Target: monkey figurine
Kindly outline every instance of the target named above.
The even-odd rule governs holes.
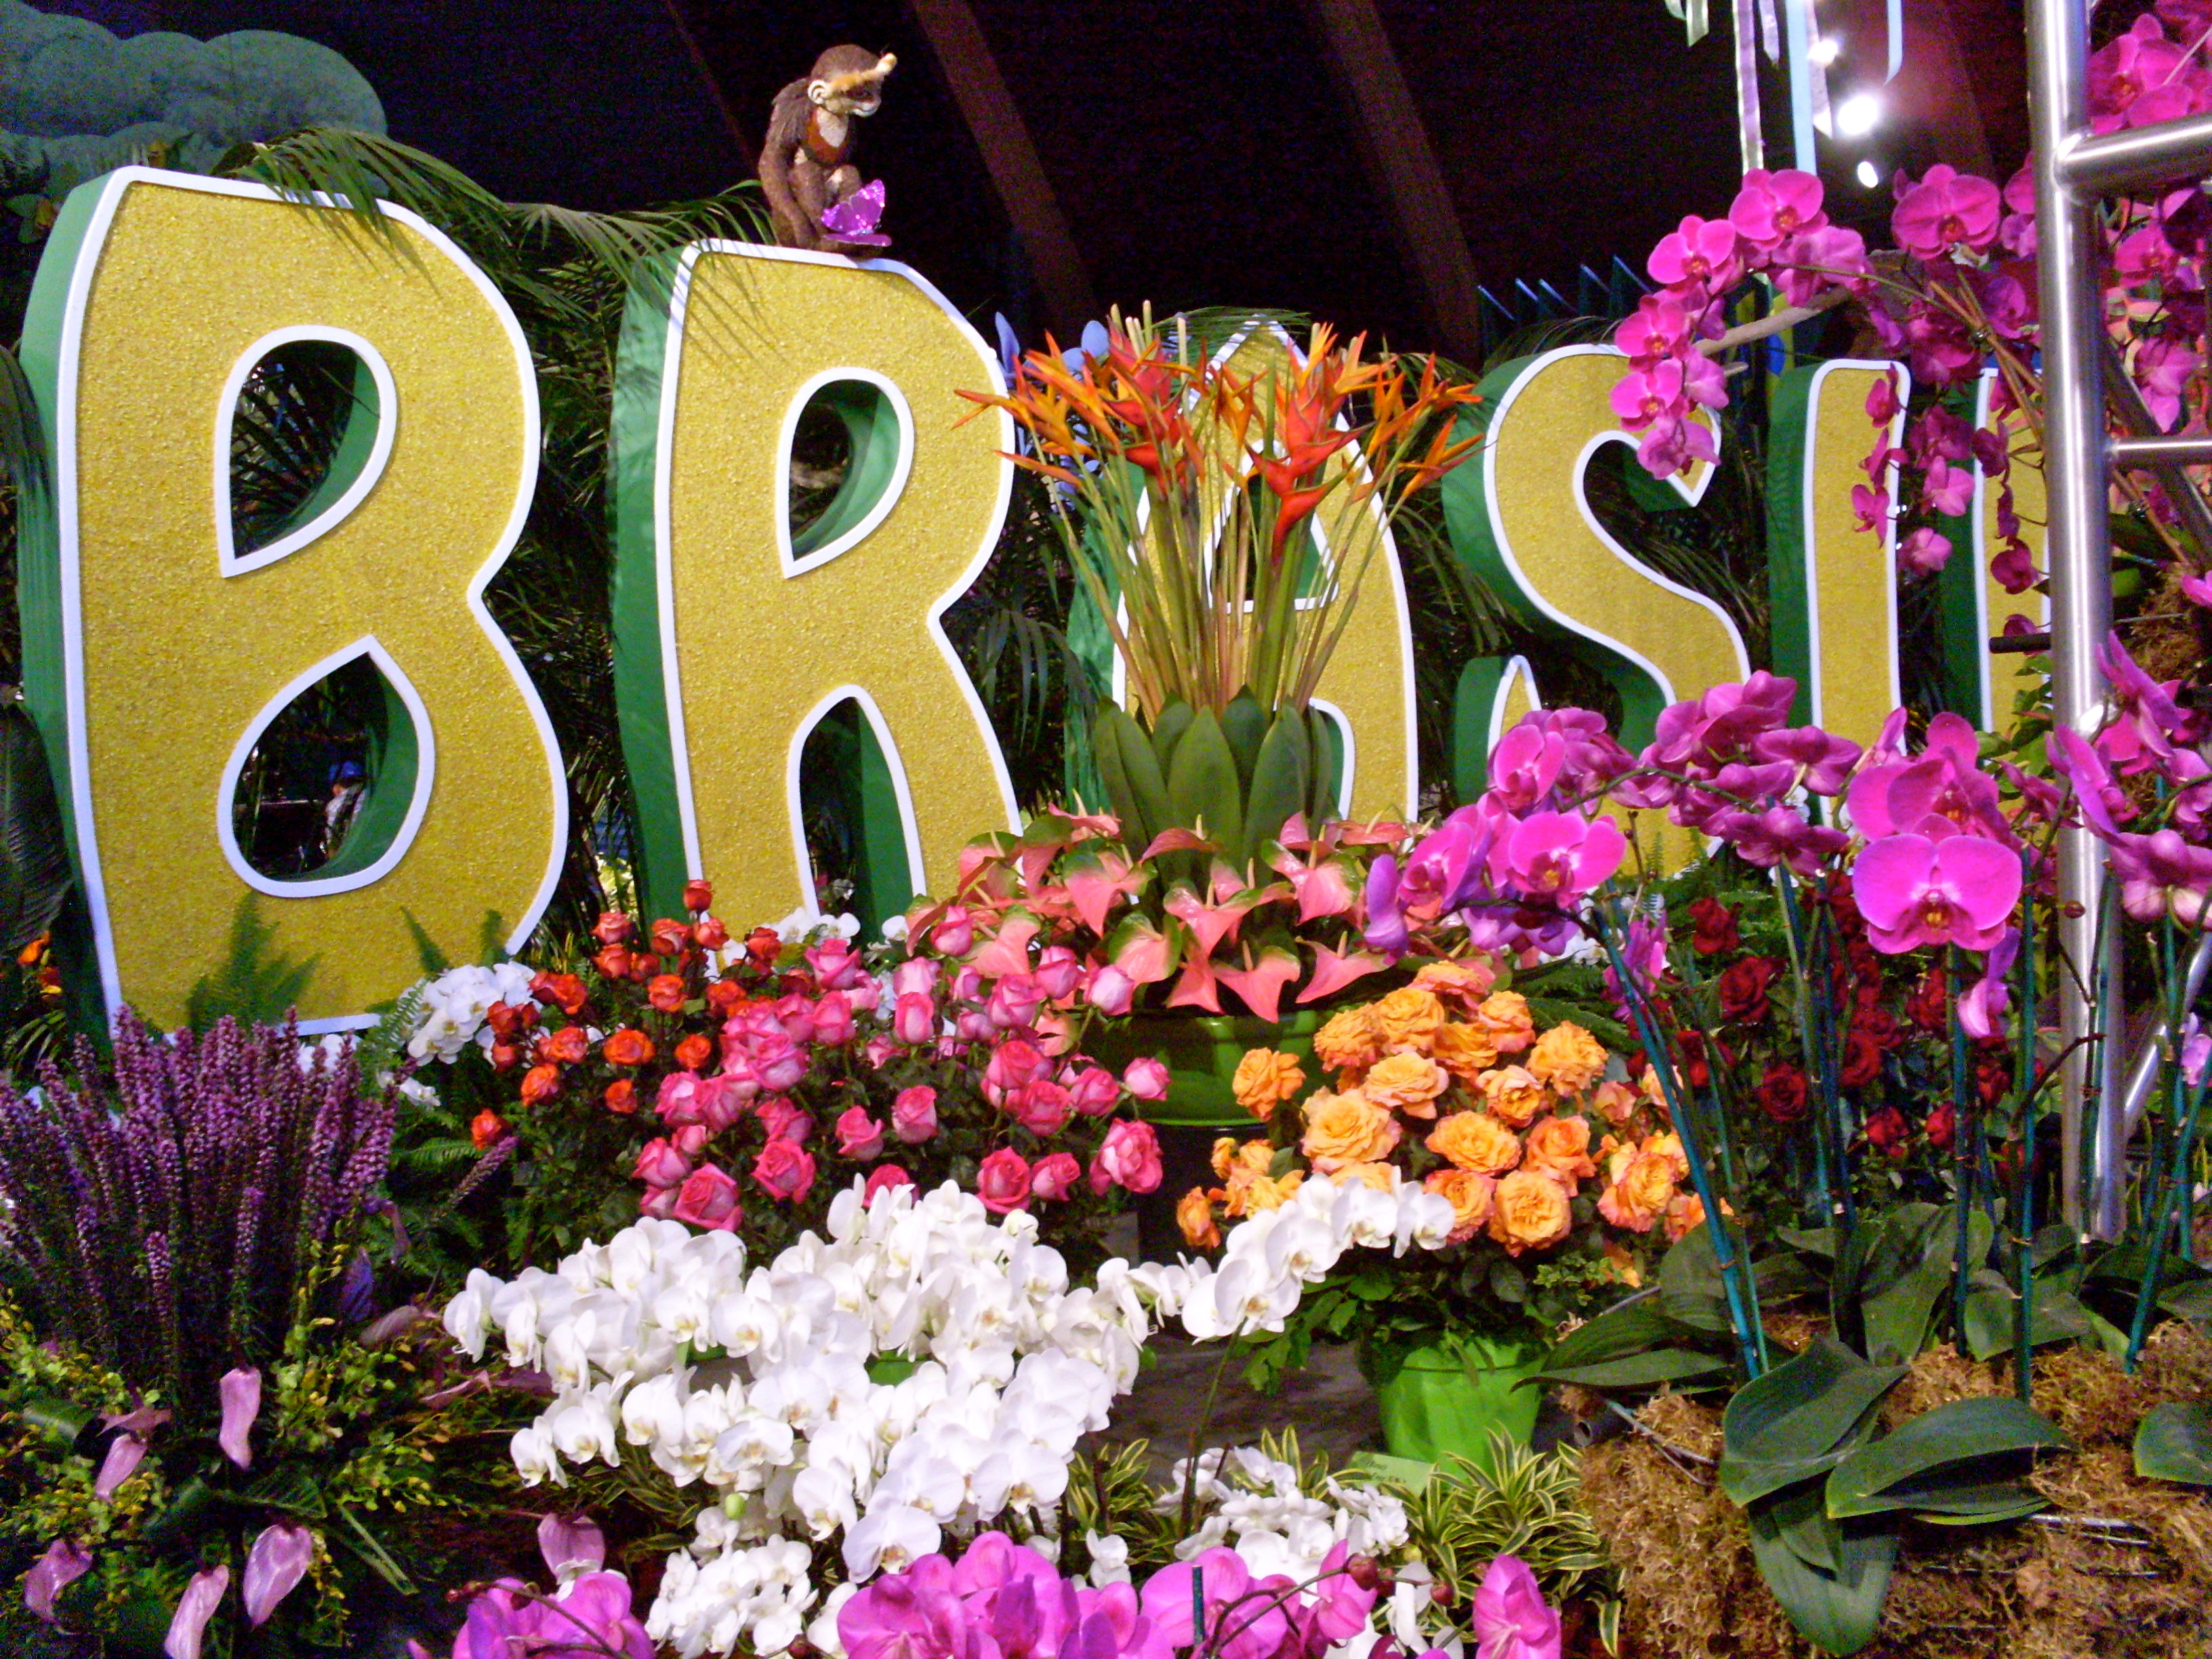
[[[857,46],[840,45],[821,53],[808,76],[785,87],[775,99],[758,171],[781,245],[800,249],[844,252],[845,244],[823,223],[824,213],[860,190],[862,179],[852,160],[857,137],[854,122],[874,113],[880,103],[882,84],[896,63],[893,53],[876,54]]]

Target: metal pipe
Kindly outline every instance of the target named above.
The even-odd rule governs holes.
[[[2069,122],[2066,132],[2051,132],[2052,149],[2037,153],[2054,156],[2060,184],[2084,198],[2133,192],[2162,184],[2197,179],[2212,173],[2212,114],[2200,114],[2142,127],[2087,137],[2087,120]],[[2039,17],[2053,9],[2039,2],[2034,13]]]
[[[2212,462],[2212,434],[2163,434],[2113,439],[2111,447],[2111,463],[2116,467],[2149,470]]]
[[[2187,476],[2183,458],[2167,452],[2201,439],[2163,435],[2135,382],[2129,377],[2118,349],[2107,333],[2100,338],[2110,410],[2123,436],[2112,440],[2109,448],[2115,466],[2130,465],[2128,455],[2143,453],[2142,465],[2148,469],[2166,491],[2201,560],[2212,563],[2212,510],[2209,510],[2201,489]],[[2156,442],[2139,448],[2147,439]]]
[[[2172,1035],[2170,1021],[2162,1017],[2141,1044],[2127,1077],[2123,1105],[2124,1133],[2131,1135],[2145,1112]],[[2180,1005],[2185,1010],[2194,1004],[2212,967],[2212,933],[2200,938],[2187,963]]]
[[[2085,0],[2033,0],[2029,7],[2031,126],[2036,163],[2051,583],[2054,720],[2090,732],[2100,721],[2105,697],[2095,654],[2110,626],[2111,594],[2098,236],[2094,198],[2076,191],[2061,162],[2087,130],[2085,64],[2088,25]],[[2110,910],[2101,845],[2085,829],[2063,830],[2058,841],[2058,945],[2068,964],[2057,975],[2062,1042],[2070,1046],[2061,1081],[2063,1215],[2069,1224],[2095,1237],[2113,1237],[2120,1226],[2121,1115],[2114,1044],[2070,1045],[2098,1032],[2102,1005],[2118,985],[2117,929],[2099,926]]]

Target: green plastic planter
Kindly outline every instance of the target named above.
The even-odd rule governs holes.
[[[1488,1470],[1492,1466],[1492,1434],[1501,1431],[1515,1445],[1528,1443],[1540,1409],[1541,1389],[1517,1385],[1540,1370],[1547,1346],[1524,1334],[1454,1332],[1433,1344],[1409,1351],[1395,1373],[1374,1381],[1386,1446],[1391,1455],[1432,1463],[1451,1455],[1464,1457]]]

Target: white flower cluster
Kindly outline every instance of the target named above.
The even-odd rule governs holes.
[[[528,1000],[533,970],[522,963],[510,960],[490,966],[468,965],[452,969],[425,983],[421,989],[422,1016],[407,1046],[409,1054],[420,1062],[433,1057],[451,1064],[472,1039],[488,1048],[492,1035],[484,1024],[489,1009],[497,1001],[517,1006]]]
[[[1330,1549],[1341,1540],[1353,1553],[1385,1559],[1405,1546],[1411,1535],[1402,1501],[1372,1486],[1344,1483],[1332,1474],[1317,1494],[1304,1491],[1297,1468],[1258,1448],[1208,1449],[1200,1455],[1194,1489],[1205,1518],[1198,1530],[1176,1546],[1176,1556],[1186,1560],[1208,1548],[1225,1545],[1242,1557],[1255,1577],[1280,1573],[1302,1584],[1316,1577]],[[1164,1511],[1179,1507],[1190,1471],[1187,1459],[1178,1462],[1158,1503]]]
[[[1282,1206],[1248,1216],[1228,1232],[1219,1266],[1187,1260],[1176,1267],[1139,1269],[1164,1314],[1177,1316],[1188,1335],[1199,1340],[1281,1329],[1307,1287],[1326,1277],[1348,1248],[1387,1248],[1401,1256],[1412,1246],[1433,1250],[1446,1244],[1455,1221],[1449,1200],[1399,1178],[1392,1170],[1393,1186],[1384,1190],[1352,1179],[1337,1184],[1322,1175],[1308,1178]]]
[[[445,1312],[446,1328],[475,1356],[496,1328],[510,1364],[546,1370],[557,1393],[536,1422],[516,1435],[512,1453],[526,1482],[566,1483],[566,1466],[620,1462],[622,1443],[641,1448],[679,1486],[702,1480],[720,1499],[702,1514],[691,1548],[672,1558],[647,1628],[681,1654],[783,1652],[800,1635],[815,1598],[805,1542],[842,1534],[846,1574],[854,1584],[939,1549],[946,1529],[964,1535],[1010,1515],[1050,1530],[1077,1439],[1105,1425],[1111,1400],[1133,1382],[1151,1322],[1138,1277],[1121,1261],[1107,1262],[1093,1286],[1070,1288],[1064,1261],[1023,1211],[998,1218],[951,1182],[923,1198],[895,1188],[864,1205],[859,1183],[832,1203],[826,1241],[808,1233],[769,1265],[749,1267],[736,1237],[647,1218],[570,1256],[552,1274],[532,1268],[509,1284],[477,1271]],[[921,1362],[900,1381],[872,1381],[869,1361],[896,1354]],[[828,1607],[809,1633],[819,1647],[836,1647]]]

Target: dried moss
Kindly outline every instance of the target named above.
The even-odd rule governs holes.
[[[2135,1477],[2130,1443],[2141,1412],[2162,1401],[2212,1395],[2212,1336],[2172,1323],[2154,1333],[2132,1378],[2106,1356],[2074,1349],[2047,1351],[2037,1359],[2035,1401],[2076,1439],[2080,1451],[2045,1460],[2033,1477],[2060,1525],[2032,1521],[1993,1528],[1908,1527],[1872,1659],[2203,1659],[2212,1651],[2212,1503],[2186,1490]],[[1627,1602],[1623,1659],[1811,1659],[1815,1652],[1790,1626],[1755,1570],[1742,1515],[1688,1459],[1675,1462],[1650,1437],[1634,1435],[1594,1447],[1583,1456],[1583,1500],[1618,1565]],[[1923,1355],[1892,1395],[1883,1416],[1893,1422],[1953,1400],[2011,1392],[2006,1367],[1976,1364],[1947,1347]],[[1680,1450],[1714,1456],[1721,1441],[1718,1409],[1662,1394],[1639,1416],[1650,1432]]]

